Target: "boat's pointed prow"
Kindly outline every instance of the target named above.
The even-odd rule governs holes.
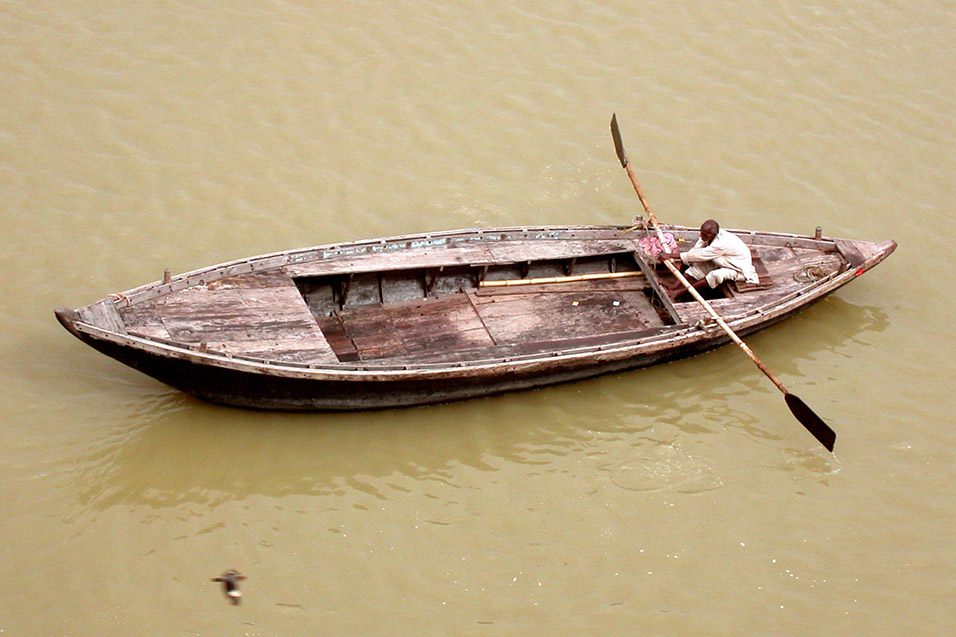
[[[885,240],[885,241],[866,244],[866,249],[862,250],[866,260],[861,270],[868,270],[882,262],[894,252],[898,245],[894,240]]]
[[[79,316],[75,310],[63,306],[59,306],[54,311],[55,315],[57,319],[65,329],[78,338],[81,336],[75,326],[75,322],[79,321]]]
[[[880,242],[862,241],[835,239],[834,244],[847,262],[848,268],[854,270],[858,276],[880,263],[893,253],[897,247],[897,243],[891,239]]]

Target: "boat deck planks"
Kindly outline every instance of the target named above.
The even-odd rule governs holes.
[[[410,269],[449,267],[466,265],[478,267],[489,264],[520,263],[531,261],[567,259],[598,255],[631,252],[636,249],[636,242],[630,239],[547,241],[536,241],[532,239],[509,239],[496,244],[438,246],[415,250],[412,254],[398,249],[388,252],[375,252],[367,254],[335,256],[325,259],[290,265],[283,269],[292,278],[325,276]]]
[[[491,245],[487,248],[496,263],[518,263],[528,261],[568,259],[604,254],[630,253],[637,249],[636,242],[631,239],[614,239],[598,241],[578,241],[572,240],[559,242],[551,241],[509,241]]]
[[[458,293],[439,297],[433,297],[388,308],[393,322],[405,335],[404,340],[409,353],[415,353],[427,351],[443,351],[495,346],[495,342],[481,319],[475,307],[466,294]]]
[[[337,311],[333,317],[319,319],[319,323],[340,360],[370,360],[405,357],[430,351],[434,357],[440,358],[447,352],[478,348],[491,347],[495,345],[473,305],[463,292],[436,298],[432,297],[385,306],[380,303]]]
[[[522,294],[505,294],[493,296],[473,296],[474,303],[483,322],[496,343],[507,345],[550,341],[554,342],[609,333],[634,331],[663,325],[657,312],[642,290],[621,290],[610,292],[592,292],[585,289],[577,292]]]
[[[319,323],[340,360],[375,360],[380,359],[450,361],[459,359],[463,352],[482,350],[489,356],[539,351],[563,342],[582,347],[589,342],[605,343],[625,333],[644,333],[648,328],[661,327],[661,321],[641,285],[619,283],[600,293],[583,286],[571,291],[567,285],[553,292],[545,285],[534,291],[498,288],[496,293],[470,291],[386,306],[375,304],[337,311],[334,316],[320,319]]]
[[[753,261],[754,268],[758,275],[758,283],[753,283],[742,281],[737,281],[733,282],[734,291],[738,293],[745,293],[757,290],[768,289],[773,285],[773,280],[761,257],[754,256]]]
[[[316,318],[317,323],[331,347],[335,355],[340,362],[352,362],[361,360],[358,349],[347,332],[339,312],[335,312],[332,316]]]
[[[373,254],[334,259],[320,267],[311,263],[221,279],[117,310],[110,299],[86,307],[88,319],[101,322],[118,332],[202,345],[212,351],[285,361],[316,363],[384,360],[452,360],[482,348],[503,355],[539,351],[559,343],[608,342],[613,334],[637,333],[663,325],[648,296],[649,281],[646,277],[477,289],[391,304],[367,303],[346,307],[330,317],[313,317],[289,274],[331,273],[346,265],[367,276],[373,271],[363,268],[386,259],[385,268],[407,269],[412,263],[422,267],[453,266],[471,258],[470,266],[490,258],[498,264],[608,254],[625,254],[635,246],[631,239],[598,241],[541,242],[514,240],[485,247],[473,246],[439,247],[418,251],[413,259],[395,254]],[[757,260],[763,284],[742,287],[734,300],[717,299],[713,303],[718,311],[735,312],[757,306],[779,295],[781,287],[800,287],[794,277],[802,267],[797,249],[820,261],[820,252],[786,246],[763,248]],[[674,319],[690,324],[709,316],[696,302],[675,303]],[[834,253],[824,265],[831,267],[840,260]],[[773,292],[763,293],[769,281],[776,283]],[[843,250],[853,250],[852,241]]]
[[[846,258],[851,268],[856,268],[863,264],[872,254],[872,244],[865,242],[837,239],[835,244],[840,253]]]
[[[100,325],[107,330],[120,334],[127,334],[128,332],[124,322],[121,316],[117,310],[115,304],[111,298],[107,298],[92,304],[80,310],[79,315],[82,320],[96,325]]]
[[[338,318],[345,331],[358,353],[360,360],[368,360],[402,355],[408,353],[401,334],[392,322],[387,311],[381,303],[377,303],[353,308],[338,313]]]
[[[119,313],[129,332],[147,338],[158,338],[170,341],[171,337],[153,300],[147,300],[119,309]]]
[[[293,282],[279,270],[217,280],[207,285],[187,288],[153,301],[149,311],[136,314],[130,313],[130,318],[138,324],[144,323],[156,330],[155,317],[160,319],[169,339],[189,344],[204,345],[219,352],[298,362],[334,362],[338,361]]]

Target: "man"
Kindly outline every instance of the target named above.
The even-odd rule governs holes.
[[[759,277],[753,265],[751,252],[747,246],[739,237],[721,228],[716,220],[710,219],[701,224],[700,237],[692,249],[683,253],[673,252],[660,254],[661,259],[679,260],[685,265],[689,266],[684,273],[689,282],[696,288],[707,285],[712,289],[727,281],[746,281],[752,283],[759,283]],[[665,285],[676,299],[686,290],[680,282],[674,281]]]

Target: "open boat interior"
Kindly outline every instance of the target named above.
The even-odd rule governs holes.
[[[584,226],[465,231],[342,244],[253,258],[199,271],[117,295],[79,310],[80,320],[122,333],[232,357],[299,365],[411,366],[487,360],[560,352],[568,349],[628,342],[702,320],[707,314],[689,295],[675,302],[662,290],[661,281],[670,275],[640,248],[641,232],[620,235],[621,228]],[[709,293],[711,304],[725,318],[752,312],[856,266],[877,251],[877,244],[792,235],[733,231],[750,245],[760,278],[760,284],[734,283]],[[697,229],[670,227],[683,252],[697,239]]]

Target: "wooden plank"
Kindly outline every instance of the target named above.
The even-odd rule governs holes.
[[[634,241],[627,239],[559,240],[537,239],[508,239],[495,242],[478,242],[447,247],[405,248],[323,259],[286,266],[284,270],[290,277],[309,277],[353,273],[459,266],[480,266],[496,263],[524,263],[530,261],[568,259],[634,251]]]
[[[206,352],[239,355],[258,358],[272,362],[288,362],[310,364],[316,364],[329,363],[328,357],[322,352],[310,347],[305,343],[303,348],[297,348],[286,340],[267,339],[255,341],[251,340],[243,341],[241,350],[237,349],[235,341],[215,342],[204,342]]]
[[[578,348],[590,347],[613,344],[652,336],[663,333],[673,328],[667,327],[658,327],[636,330],[610,333],[551,341],[540,341],[521,344],[514,347],[515,352],[521,354],[534,354],[554,351],[558,352]]]
[[[534,285],[558,284],[591,281],[608,280],[639,277],[644,276],[642,272],[636,271],[594,273],[569,276],[543,277],[482,281],[478,287],[509,287]],[[523,276],[527,275],[526,270]]]
[[[317,318],[317,322],[325,337],[340,361],[355,361],[359,360],[359,356],[358,351],[351,339],[348,335],[342,323],[338,311],[333,316]]]
[[[481,360],[490,360],[554,352],[560,352],[578,348],[606,346],[656,335],[669,331],[669,326],[637,330],[617,332],[547,341],[538,341],[506,345],[498,345],[474,348],[458,349],[436,349],[419,352],[413,352],[407,355],[388,360],[389,364],[444,363],[467,362]]]
[[[680,316],[670,296],[662,287],[658,275],[643,258],[638,251],[633,251],[633,258],[640,268],[666,312],[671,319],[676,324],[681,322]]]
[[[375,304],[351,308],[337,312],[334,317],[324,317],[317,320],[323,332],[340,360],[371,360],[396,357],[431,351],[437,352],[490,346],[494,343],[466,295],[460,293],[441,297],[422,299],[386,306]]]
[[[237,342],[262,339],[264,335],[274,335],[278,338],[288,338],[309,333],[314,320],[310,314],[306,316],[289,308],[283,301],[282,294],[265,291],[251,299],[240,290],[216,291],[198,287],[185,290],[180,294],[168,297],[158,304],[165,325],[173,339],[194,342],[208,341]]]
[[[836,240],[835,244],[837,248],[847,261],[850,268],[858,268],[866,261],[867,257],[861,250],[861,245],[872,245],[867,243],[847,240]]]
[[[559,294],[515,295],[488,297],[472,296],[480,316],[496,343],[503,345],[543,341],[554,341],[663,326],[657,313],[643,292],[595,293],[584,292],[576,294]]]
[[[284,269],[290,277],[301,277],[324,276],[348,273],[363,273],[404,269],[437,268],[443,266],[465,265],[487,263],[493,260],[491,255],[482,245],[473,246],[437,247],[418,249],[400,249],[389,252],[380,252],[342,257],[336,257],[291,265]]]
[[[339,313],[339,317],[346,333],[354,345],[361,360],[368,360],[401,355],[408,353],[401,336],[381,304],[375,304],[350,309]]]
[[[495,262],[510,263],[545,260],[567,259],[618,253],[627,253],[634,250],[633,239],[616,239],[570,240],[532,240],[520,241],[516,240],[506,241],[488,246],[488,250],[491,254]]]
[[[788,287],[794,289],[808,282],[808,270],[816,270],[820,269],[830,272],[838,272],[844,268],[844,261],[838,252],[813,249],[788,247],[773,248],[761,251],[761,260],[766,268],[773,282],[775,288],[780,288],[781,294],[786,294]]]
[[[78,310],[79,317],[84,322],[97,327],[121,334],[129,334],[121,317],[116,308],[112,298],[107,298],[87,306]]]
[[[415,352],[438,348],[451,349],[491,346],[494,342],[474,307],[466,294],[458,293],[441,297],[424,299],[388,307],[387,310],[392,322],[400,331],[408,352]]]
[[[274,341],[279,344],[273,351],[280,359],[283,348],[289,352],[313,351],[315,355],[309,357],[311,362],[334,362],[338,360],[293,282],[279,270],[214,281],[206,286],[196,286],[176,292],[155,301],[155,308],[172,340],[188,343],[217,343],[223,351],[236,354],[262,351],[261,342]],[[301,358],[302,353],[293,354]]]
[[[430,351],[450,351],[480,347],[489,347],[495,344],[490,338],[486,328],[482,325],[472,328],[455,331],[428,333],[420,332],[403,334],[403,341],[407,352],[412,353]]]
[[[127,307],[121,306],[118,310],[121,317],[129,332],[148,338],[157,338],[169,340],[170,336],[164,325],[153,301],[143,301]]]
[[[424,363],[443,364],[461,362],[465,363],[482,360],[491,360],[521,355],[516,346],[494,346],[458,349],[432,349],[413,353],[384,361],[391,365],[414,364]]]
[[[708,322],[712,321],[711,315],[702,305],[692,298],[690,300],[681,302],[676,304],[681,317],[681,322],[692,325],[701,320]],[[736,314],[740,313],[744,306],[735,299],[719,298],[715,299],[707,299],[710,306],[725,319]],[[713,323],[715,329],[721,329],[714,323]],[[685,298],[689,297],[691,295],[686,295]],[[739,298],[748,298],[746,297],[736,297]]]

